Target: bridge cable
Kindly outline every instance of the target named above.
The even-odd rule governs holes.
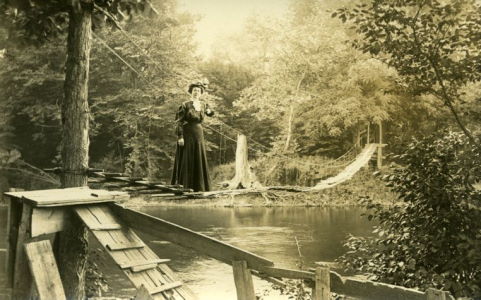
[[[158,67],[159,67],[159,63],[155,60],[147,53],[145,53],[145,49],[139,46],[122,27],[118,23],[113,16],[101,8],[96,6],[96,8],[102,12],[113,21],[117,28],[122,32],[129,42],[133,44],[138,49],[143,52],[142,54],[146,57]],[[160,92],[157,87],[143,77],[140,72],[133,67],[124,59],[112,48],[103,40],[97,35],[93,33],[94,37],[98,40],[111,52],[122,62],[138,76],[146,81],[147,84],[152,86],[158,92]],[[337,165],[332,165],[331,166],[332,162],[322,164],[307,162],[300,160],[294,159],[286,155],[277,153],[276,155],[286,160],[295,161],[303,165],[316,166],[327,168],[337,168],[345,166],[350,163],[344,163]],[[268,151],[272,150],[271,149],[249,137],[246,134],[246,137],[254,144]],[[239,130],[227,124],[218,118],[217,121],[232,130],[240,134],[245,135]],[[205,126],[226,138],[234,142],[238,142],[237,141],[214,129],[205,125]],[[348,151],[339,157],[333,160],[336,161],[349,153],[355,147],[351,147]],[[255,152],[265,153],[260,150],[255,149],[251,146],[249,144],[247,148]]]

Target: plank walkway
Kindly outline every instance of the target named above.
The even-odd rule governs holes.
[[[364,166],[368,163],[372,156],[378,148],[379,144],[372,143],[366,145],[358,156],[338,174],[321,181],[313,187],[293,186],[278,186],[260,187],[244,189],[237,189],[223,190],[204,192],[194,192],[190,189],[183,188],[181,185],[166,185],[159,181],[151,181],[146,178],[136,177],[129,177],[122,173],[111,173],[96,169],[89,172],[90,176],[89,181],[90,184],[100,184],[102,188],[113,189],[119,189],[126,192],[140,194],[150,194],[151,197],[163,197],[167,199],[211,198],[223,195],[232,195],[273,191],[304,192],[315,192],[333,187],[349,180]],[[58,172],[57,168],[53,169],[44,169],[48,172]],[[102,201],[101,195],[98,195],[98,202]]]
[[[307,189],[309,191],[317,191],[333,187],[346,181],[350,179],[363,167],[367,165],[372,156],[376,151],[378,144],[367,144],[361,152],[351,164],[350,164],[337,175],[326,179],[321,181],[311,188]]]
[[[90,230],[114,261],[122,270],[137,289],[145,289],[149,292],[153,299],[178,300],[184,300],[197,299],[193,293],[179,280],[171,269],[165,264],[170,260],[166,259],[160,259],[137,235],[134,231],[119,221],[110,208],[106,205],[90,205],[75,208],[76,213]]]

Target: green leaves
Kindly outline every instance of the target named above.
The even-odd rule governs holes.
[[[471,0],[433,1],[415,1],[405,0],[399,1],[375,0],[370,3],[368,10],[348,9],[339,9],[334,16],[344,21],[348,19],[354,26],[360,37],[356,42],[357,47],[363,51],[379,57],[396,70],[412,93],[416,95],[427,94],[433,95],[449,108],[459,126],[474,143],[472,136],[460,119],[454,105],[461,100],[461,90],[466,84],[481,81],[481,42],[479,44],[481,27],[481,10],[479,4]]]
[[[436,287],[449,290],[457,296],[474,297],[481,295],[481,244],[478,236],[481,229],[480,218],[481,193],[473,188],[470,182],[480,181],[481,177],[479,170],[480,152],[467,141],[466,137],[459,133],[446,132],[442,138],[428,138],[413,142],[398,159],[405,167],[394,169],[383,178],[399,196],[402,203],[392,207],[383,207],[370,203],[369,199],[365,200],[373,219],[377,220],[379,225],[374,232],[377,236],[372,239],[349,239],[346,246],[353,251],[342,258],[348,267],[372,273],[382,281],[422,289]]]

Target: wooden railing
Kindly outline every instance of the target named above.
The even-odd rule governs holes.
[[[252,276],[254,275],[278,285],[286,285],[281,279],[293,279],[304,280],[312,287],[314,300],[329,300],[331,292],[361,299],[378,300],[440,300],[455,299],[447,292],[431,289],[424,292],[404,287],[341,276],[326,266],[319,266],[312,271],[288,269],[275,267],[274,262],[260,256],[175,224],[122,206],[118,204],[110,204],[116,214],[125,222],[134,229],[194,250],[228,264],[232,265],[238,300],[256,300]]]

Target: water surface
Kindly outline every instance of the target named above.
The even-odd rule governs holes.
[[[301,261],[304,267],[311,267],[315,261],[333,261],[347,250],[341,245],[348,234],[363,236],[370,235],[373,224],[361,216],[362,210],[355,208],[315,208],[297,207],[253,208],[247,207],[237,208],[175,207],[142,208],[143,212],[156,216],[210,236],[265,257],[275,262],[277,266],[296,268]],[[232,268],[227,265],[191,250],[158,240],[151,236],[140,235],[161,258],[171,258],[170,267],[175,270],[201,299],[214,300],[223,300],[236,299]],[[98,261],[114,291],[108,294],[126,295],[134,293],[130,286],[116,266],[112,264],[110,259],[100,256]],[[6,234],[5,230],[6,212],[5,207],[0,207],[0,248],[6,247]],[[254,284],[259,295],[271,285],[254,277]],[[262,299],[288,299],[272,291],[270,295]],[[93,243],[91,247],[99,247]]]
[[[264,207],[252,208],[248,207],[236,208],[170,207],[161,208],[143,208],[143,212],[165,219],[265,257],[275,262],[277,266],[296,268],[302,260],[303,267],[310,267],[317,261],[333,261],[347,250],[342,245],[348,234],[363,236],[370,235],[373,225],[361,216],[362,210],[355,208],[326,208],[282,207],[268,208]],[[153,250],[162,258],[171,258],[170,266],[182,275],[187,280],[190,287],[203,299],[216,300],[235,299],[235,288],[231,267],[215,260],[186,249],[145,236]],[[269,286],[265,281],[255,280],[254,284],[259,294]],[[276,294],[272,295],[263,299],[285,299]]]

